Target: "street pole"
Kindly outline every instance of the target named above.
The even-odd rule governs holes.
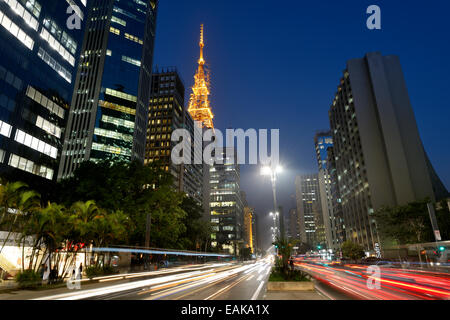
[[[151,213],[147,213],[146,220],[146,230],[145,243],[145,247],[148,248],[150,247],[150,238],[151,220]]]
[[[274,209],[275,219],[277,219],[277,215],[276,214],[278,211],[277,203],[276,190],[276,169],[274,168],[272,168],[272,174],[271,178],[272,184],[273,195]],[[279,231],[277,232],[278,236],[279,238],[280,236],[280,235]],[[277,223],[278,226],[279,223]],[[278,222],[280,221],[276,221]],[[278,230],[280,229],[276,229]]]
[[[147,213],[146,220],[146,228],[145,243],[145,247],[148,248],[150,247],[150,238],[151,220],[151,213]],[[148,254],[145,254],[144,264],[144,268],[147,269],[147,265],[150,269],[149,258]]]

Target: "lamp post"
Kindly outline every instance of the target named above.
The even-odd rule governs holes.
[[[276,192],[276,188],[277,174],[281,173],[283,170],[281,166],[263,166],[261,170],[261,175],[263,175],[270,176],[271,180],[273,195],[274,212],[269,213],[273,217],[275,226],[278,230],[278,235],[280,230],[278,228],[276,221],[279,215],[278,210]]]
[[[268,166],[264,166],[261,170],[261,174],[264,175],[270,176],[272,185],[273,196],[274,208],[275,213],[278,209],[277,205],[276,190],[276,186],[277,174],[281,173],[283,170],[281,166],[272,167]]]

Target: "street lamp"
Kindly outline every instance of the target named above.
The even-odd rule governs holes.
[[[274,227],[271,227],[271,229],[275,232],[273,233],[278,233],[277,219],[279,215],[279,213],[277,212],[273,213],[275,212],[270,212],[269,214],[273,219]]]
[[[277,174],[283,172],[283,168],[281,166],[277,165],[278,166],[265,166],[261,168],[261,175],[270,176],[272,185],[273,196],[274,210],[275,213],[271,213],[271,216],[273,216],[275,220],[278,215],[277,209],[278,210],[276,194],[276,186]]]

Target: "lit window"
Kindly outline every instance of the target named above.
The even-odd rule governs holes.
[[[120,35],[120,30],[113,27],[110,27],[110,32],[117,35]]]
[[[32,50],[34,46],[34,42],[32,38],[29,36],[13,22],[0,10],[0,24],[15,37],[20,41],[28,48]]]
[[[54,159],[58,158],[57,157],[57,148],[50,145],[18,129],[17,129],[15,137],[15,141],[19,143],[24,145],[49,156]]]
[[[7,122],[0,121],[0,134],[9,138],[11,134],[12,126],[6,123]]]
[[[12,167],[46,178],[47,179],[52,180],[54,172],[55,171],[42,165],[38,165],[36,164],[32,161],[14,154],[11,154],[9,159],[9,163],[8,164]]]
[[[23,18],[24,21],[33,29],[37,31],[38,27],[38,21],[16,0],[5,0],[5,1],[11,8],[16,14]]]
[[[71,84],[72,74],[64,68],[43,49],[40,47],[38,52],[38,56],[45,62],[53,69],[62,77]]]
[[[141,66],[141,62],[140,61],[126,56],[122,56],[122,61],[124,61],[137,66],[139,67]]]

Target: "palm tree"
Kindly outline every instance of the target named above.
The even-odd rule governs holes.
[[[4,185],[0,185],[0,198],[2,217],[1,215],[0,226],[3,230],[7,231],[7,235],[3,242],[2,246],[0,248],[0,254],[8,241],[14,229],[14,228],[18,229],[17,223],[20,217],[25,217],[32,214],[40,209],[40,195],[36,192],[32,190],[27,190],[28,186],[24,183],[20,182],[16,182],[12,183],[7,183]]]
[[[87,266],[87,252],[88,244],[92,243],[92,241],[96,235],[93,227],[92,222],[94,219],[99,218],[103,215],[93,199],[85,202],[79,201],[73,204],[70,209],[70,223],[74,226],[74,230],[76,234],[75,238],[80,242],[85,244],[85,258],[84,265]]]

